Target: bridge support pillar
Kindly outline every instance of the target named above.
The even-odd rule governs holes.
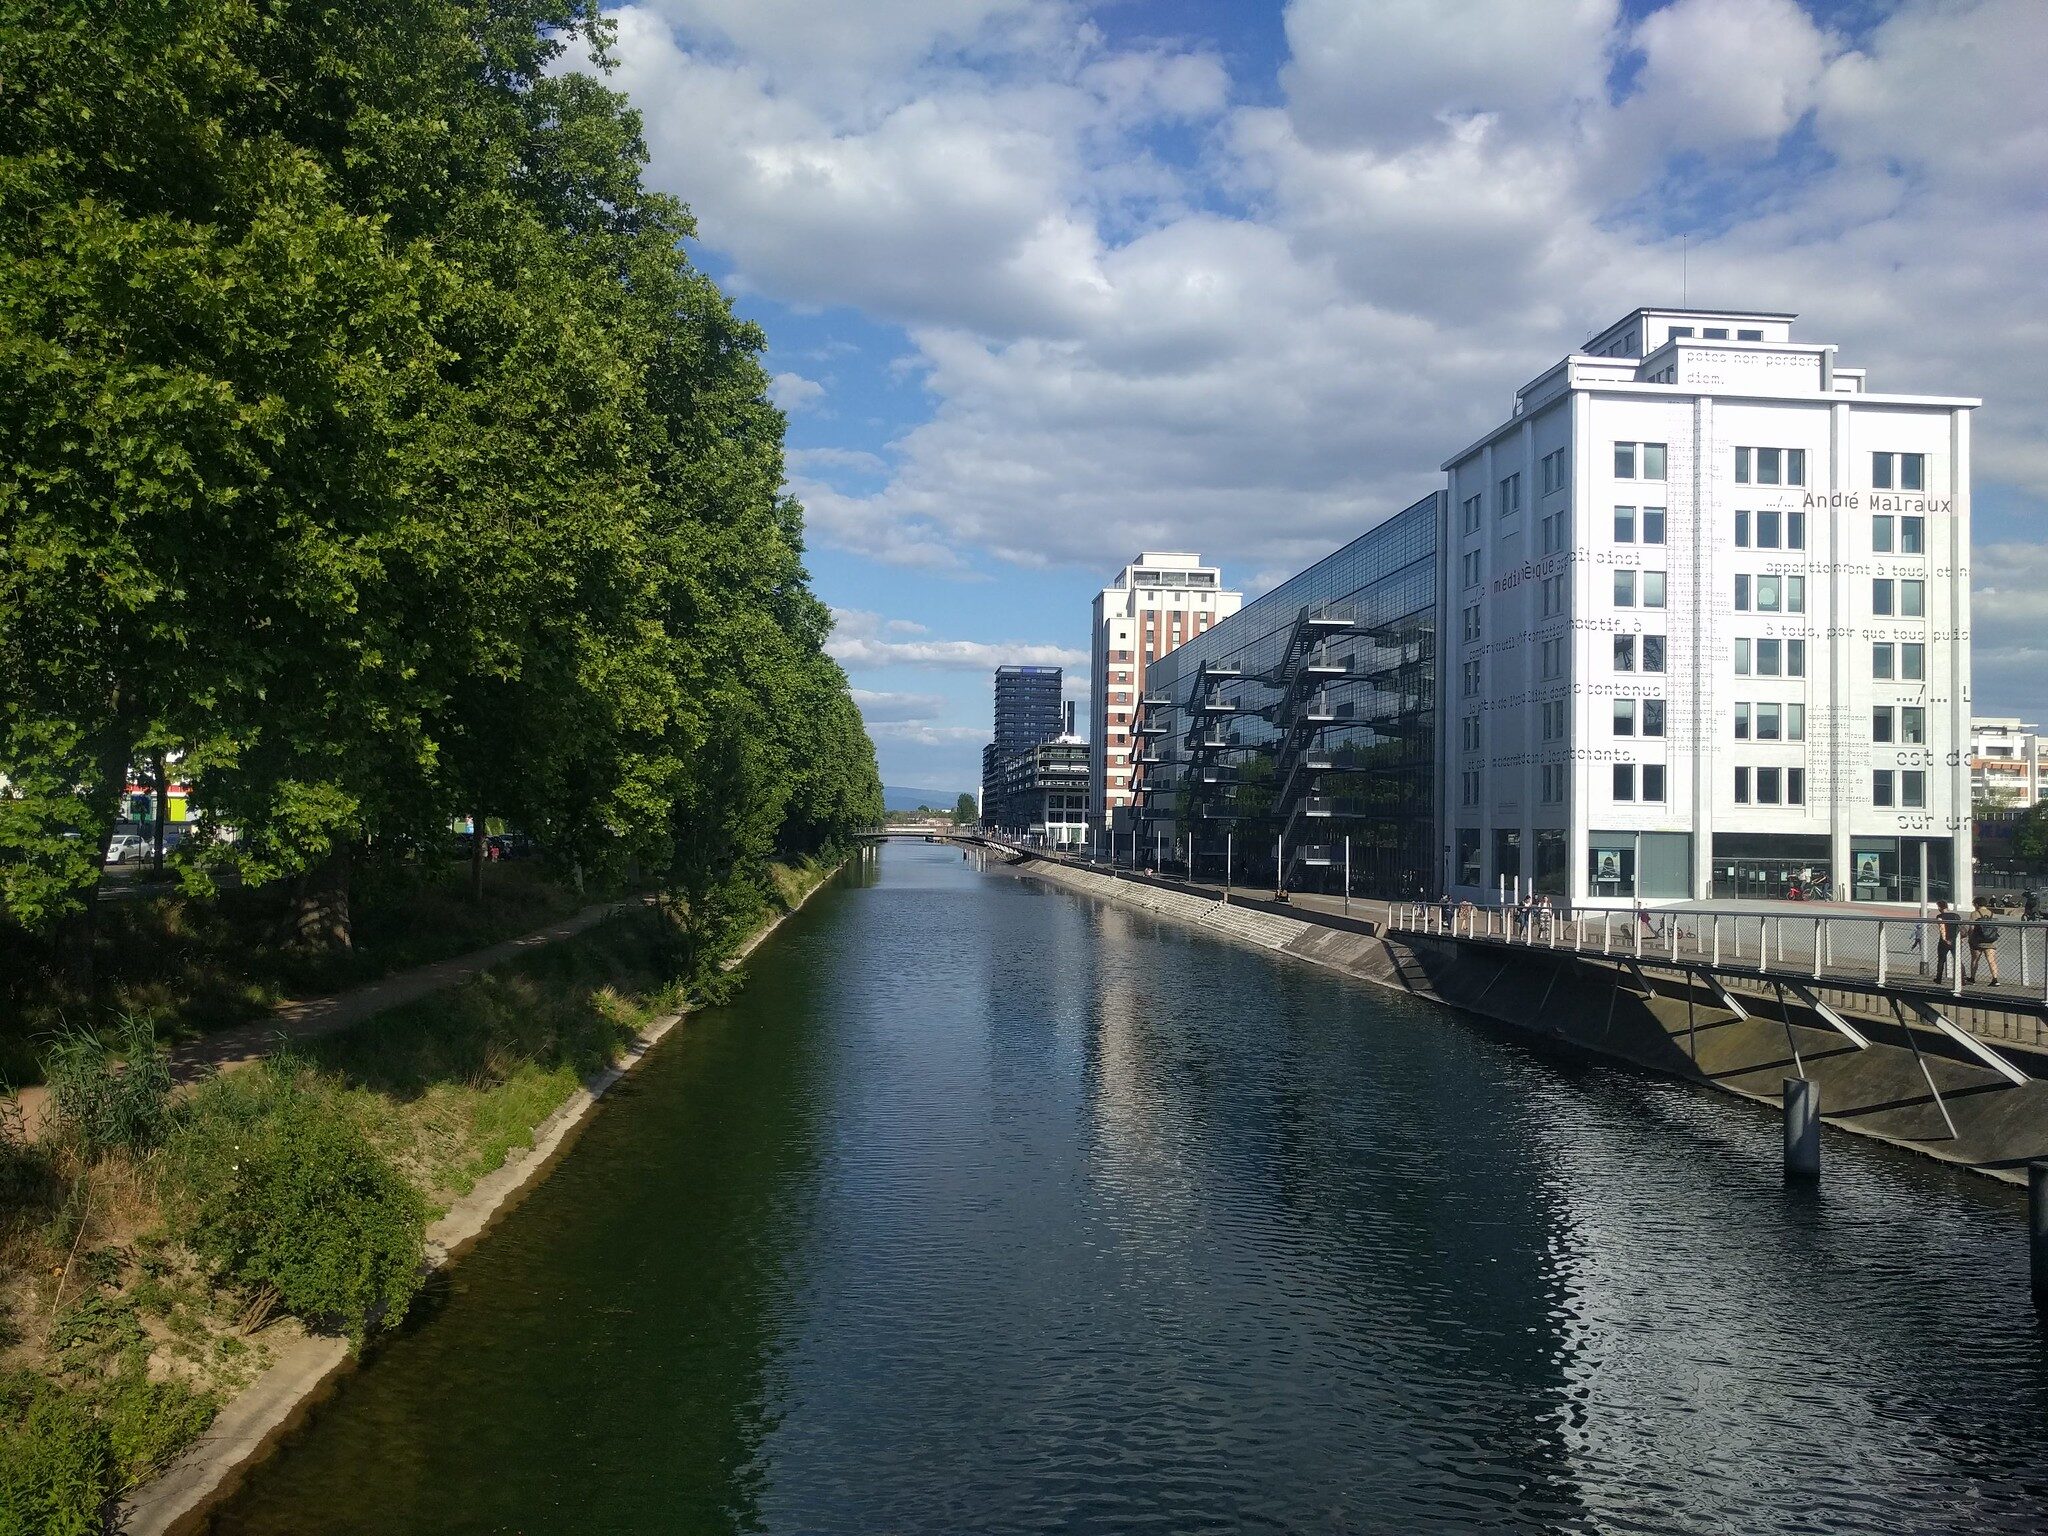
[[[2048,1161],[2035,1161],[2028,1164],[2028,1224],[2032,1299],[2037,1310],[2048,1317]]]
[[[1817,1084],[1804,1077],[1784,1079],[1784,1176],[1788,1182],[1817,1180],[1820,1174],[1820,1092]]]

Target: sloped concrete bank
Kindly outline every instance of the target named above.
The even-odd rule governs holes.
[[[1743,994],[1744,1019],[1678,975],[1651,976],[1648,991],[1623,967],[1546,949],[1478,950],[1422,935],[1386,932],[1382,907],[1377,921],[1320,914],[1289,915],[1267,902],[1226,905],[1188,891],[1041,860],[1010,865],[1013,872],[1168,918],[1494,1021],[1560,1045],[1694,1082],[1776,1108],[1787,1076],[1805,1075],[1818,1085],[1825,1123],[2013,1183],[2024,1183],[2026,1162],[2048,1156],[2048,1081],[2012,1085],[1941,1036],[1864,1014],[1853,1021],[1874,1043],[1864,1051],[1791,1005],[1781,1014],[1771,995]],[[2048,1060],[2021,1064],[2048,1071]],[[1861,1000],[1841,997],[1843,1009]]]
[[[199,1529],[208,1515],[235,1490],[245,1475],[308,1417],[355,1361],[345,1340],[307,1335],[285,1348],[269,1369],[225,1406],[203,1437],[154,1479],[129,1494],[115,1523],[122,1536],[179,1536]],[[607,1092],[640,1064],[685,1016],[677,1012],[656,1017],[629,1044],[616,1065],[592,1076],[535,1129],[530,1147],[512,1150],[504,1164],[482,1179],[425,1232],[427,1269],[436,1272],[458,1261],[557,1165]],[[795,904],[751,935],[726,965],[735,968],[833,877],[836,869],[821,877]]]

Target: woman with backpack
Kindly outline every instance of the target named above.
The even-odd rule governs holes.
[[[1974,986],[1980,961],[1989,966],[1990,986],[1999,986],[1996,948],[1999,938],[1999,931],[1995,916],[1986,898],[1978,897],[1975,902],[1972,922],[1968,935],[1970,965],[1966,981]]]

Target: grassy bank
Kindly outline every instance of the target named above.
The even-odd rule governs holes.
[[[675,906],[639,908],[489,973],[258,1066],[215,1078],[172,1101],[167,1074],[153,1072],[147,1036],[118,1043],[129,1069],[112,1070],[113,1053],[90,1041],[49,1062],[56,1133],[32,1145],[0,1125],[0,1534],[100,1531],[113,1499],[169,1461],[302,1328],[363,1338],[401,1318],[423,1275],[423,1237],[430,1220],[506,1159],[585,1078],[611,1064],[646,1023],[724,985],[724,962],[738,942],[781,909],[797,904],[829,870],[778,866],[754,907],[703,933]]]
[[[409,865],[366,873],[353,899],[353,947],[314,952],[288,940],[289,892],[281,887],[224,890],[205,899],[172,889],[100,903],[94,947],[94,984],[88,992],[77,984],[56,945],[0,926],[0,1081],[19,1086],[39,1081],[45,1044],[53,1035],[79,1029],[102,1031],[129,1017],[148,1018],[164,1040],[181,1040],[265,1016],[286,999],[333,993],[403,969],[479,949],[546,925],[612,893],[592,890],[581,894],[547,877],[538,862],[487,864],[481,900],[471,899],[466,869]]]

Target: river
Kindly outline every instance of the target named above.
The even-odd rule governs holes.
[[[2028,1305],[2021,1203],[2004,1187],[1830,1132],[1819,1192],[1781,1185],[1777,1121],[1761,1109],[1619,1069],[1555,1056],[1444,1010],[964,861],[957,849],[896,845],[845,873],[757,953],[738,1001],[690,1021],[610,1097],[568,1157],[213,1520],[217,1536],[814,1532],[2040,1531],[2048,1521],[2048,1347]]]

